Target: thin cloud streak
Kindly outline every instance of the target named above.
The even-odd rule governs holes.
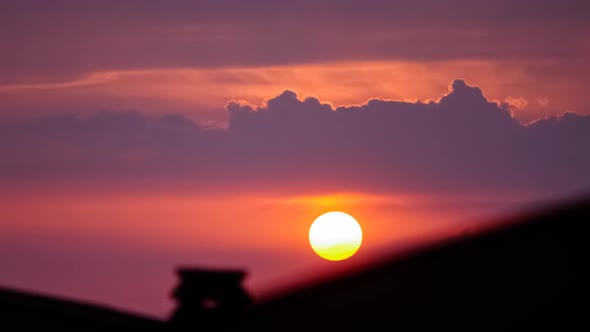
[[[85,87],[108,83],[117,80],[119,73],[115,72],[99,72],[97,73],[93,73],[82,78],[71,81],[44,83],[11,84],[7,85],[0,85],[0,93],[5,92],[21,92],[31,90],[35,92],[38,90],[55,90],[76,88]]]
[[[229,99],[242,100],[257,104],[271,98],[286,88],[297,92],[302,96],[319,96],[336,107],[364,104],[370,99],[385,98],[403,101],[424,101],[435,100],[447,91],[448,82],[457,77],[476,83],[484,89],[489,99],[503,101],[510,97],[514,99],[531,101],[526,105],[522,104],[512,106],[515,117],[525,123],[546,116],[561,114],[567,110],[583,114],[588,112],[584,85],[569,78],[575,73],[580,73],[580,67],[563,68],[559,74],[551,71],[555,64],[550,62],[536,61],[526,64],[511,61],[505,62],[493,62],[469,60],[430,63],[412,62],[352,62],[315,65],[201,69],[177,68],[146,70],[128,70],[97,72],[68,81],[50,82],[31,82],[24,84],[0,86],[0,118],[13,117],[26,117],[42,114],[93,112],[100,110],[135,110],[155,114],[180,113],[199,123],[212,123],[216,126],[226,126],[228,119],[223,106]],[[551,100],[550,104],[538,104],[535,100]]]

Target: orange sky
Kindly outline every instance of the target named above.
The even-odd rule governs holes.
[[[163,285],[174,285],[173,269],[179,264],[214,266],[246,266],[252,274],[247,285],[256,292],[263,292],[301,275],[303,270],[311,274],[324,268],[323,262],[313,254],[307,242],[308,227],[317,216],[329,210],[342,210],[354,216],[362,225],[365,236],[362,247],[355,259],[361,260],[391,244],[404,244],[440,231],[460,232],[472,226],[464,222],[473,217],[480,219],[499,212],[503,202],[467,206],[441,204],[441,198],[387,197],[355,193],[340,194],[328,192],[314,196],[287,197],[258,194],[242,195],[230,191],[210,196],[172,192],[119,193],[105,192],[82,194],[89,189],[81,185],[69,188],[69,193],[48,194],[33,185],[32,189],[19,194],[4,191],[0,208],[0,241],[17,247],[0,247],[6,253],[10,250],[15,253],[1,258],[14,272],[0,277],[0,284],[43,290],[161,316],[173,306]],[[182,68],[93,72],[76,79],[56,82],[8,84],[0,86],[0,111],[0,117],[25,117],[66,112],[89,113],[98,110],[137,110],[152,113],[182,113],[201,123],[222,127],[228,118],[223,105],[232,100],[259,105],[287,89],[297,91],[300,97],[315,96],[336,106],[365,103],[370,98],[425,101],[439,98],[449,91],[449,82],[458,77],[482,88],[488,99],[512,103],[515,116],[523,122],[573,109],[583,114],[585,93],[577,81],[565,76],[557,76],[550,80],[541,80],[522,63],[506,61],[457,60],[430,62],[393,61],[363,61],[306,65],[211,68],[207,69]],[[116,282],[106,271],[120,271],[124,276]],[[58,260],[57,268],[52,269],[52,260]],[[45,275],[42,279],[22,276]],[[134,277],[150,275],[138,282]]]
[[[527,121],[549,115],[555,115],[567,111],[588,112],[584,104],[585,92],[579,81],[565,74],[560,76],[552,75],[551,79],[540,79],[543,74],[530,69],[536,66],[542,69],[551,67],[551,62],[543,61],[532,62],[475,60],[454,60],[427,62],[395,61],[365,61],[304,65],[214,68],[204,69],[181,68],[93,72],[72,80],[37,83],[6,84],[0,86],[0,108],[11,112],[0,112],[0,117],[67,112],[84,113],[102,110],[134,110],[159,113],[182,113],[201,123],[224,126],[227,118],[224,106],[229,100],[238,100],[257,105],[287,89],[294,90],[301,96],[315,96],[336,106],[361,104],[372,98],[399,100],[436,100],[448,91],[448,85],[458,77],[483,89],[489,99],[512,104],[517,118]]]
[[[312,221],[319,215],[329,210],[343,210],[353,215],[362,225],[364,234],[363,245],[352,261],[363,261],[393,244],[403,245],[443,230],[458,234],[467,227],[464,221],[470,216],[492,215],[487,208],[463,209],[429,203],[427,198],[376,196],[350,193],[291,197],[255,195],[248,196],[227,194],[206,197],[195,195],[163,195],[159,194],[129,195],[106,194],[86,196],[68,195],[47,197],[42,195],[2,195],[3,203],[0,207],[0,239],[6,246],[21,238],[18,248],[0,248],[7,254],[9,249],[21,263],[14,266],[9,258],[0,256],[13,271],[0,277],[0,283],[28,289],[51,289],[54,294],[78,297],[132,310],[138,309],[159,316],[172,308],[165,289],[151,286],[156,280],[172,288],[175,282],[173,271],[176,266],[185,265],[229,267],[247,267],[250,273],[248,288],[259,295],[324,270],[330,266],[314,254],[307,241],[307,233]],[[112,277],[97,281],[96,274],[119,271],[123,278],[138,278],[135,288],[124,282],[112,283]],[[142,258],[127,258],[134,253],[144,253]],[[100,287],[110,288],[108,292],[95,292]],[[29,278],[37,274],[46,275],[43,279]],[[22,244],[23,238],[29,239],[28,243]],[[20,273],[20,279],[10,278]],[[59,269],[64,264],[71,267]]]
[[[252,274],[247,285],[258,294],[293,280],[304,271],[311,274],[325,267],[306,242],[309,224],[319,215],[330,210],[342,210],[354,216],[362,225],[365,237],[362,248],[354,259],[362,260],[392,244],[406,244],[442,231],[456,233],[473,227],[467,221],[499,214],[504,201],[491,202],[489,197],[463,205],[467,198],[388,196],[354,193],[318,193],[314,196],[291,196],[225,191],[212,195],[142,190],[131,192],[108,191],[92,192],[82,184],[70,184],[63,194],[34,186],[26,190],[0,193],[4,204],[0,205],[0,238],[7,246],[14,242],[17,248],[0,246],[1,250],[13,250],[16,254],[1,258],[12,268],[13,274],[4,276],[0,283],[29,289],[52,290],[59,295],[68,295],[159,315],[167,312],[172,306],[162,285],[174,285],[173,269],[179,264],[228,267],[245,265]],[[489,99],[513,104],[516,117],[524,121],[572,109],[582,111],[584,93],[576,81],[561,76],[552,81],[539,81],[522,63],[506,61],[457,60],[436,62],[372,61],[303,65],[242,67],[236,68],[127,70],[96,72],[68,81],[0,85],[0,109],[12,112],[0,112],[0,116],[14,117],[65,112],[82,113],[103,109],[136,110],[154,113],[182,113],[199,122],[222,127],[227,118],[224,105],[231,100],[259,105],[286,89],[296,90],[300,97],[315,96],[336,106],[365,103],[370,98],[425,101],[439,98],[449,92],[449,82],[458,77],[480,86]],[[116,284],[106,270],[123,272],[127,278]],[[147,274],[153,274],[138,283],[132,278]],[[52,259],[60,261],[59,266],[50,272]],[[27,278],[22,275],[46,275],[45,279]],[[96,273],[105,273],[105,278],[97,279]],[[518,201],[515,197],[503,197],[507,200]],[[77,282],[70,283],[73,272]],[[37,252],[47,252],[48,258]],[[132,283],[136,288],[125,288]],[[109,291],[96,291],[102,287]]]

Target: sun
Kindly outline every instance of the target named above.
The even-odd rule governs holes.
[[[312,224],[309,231],[309,241],[313,250],[321,257],[327,260],[334,261],[339,261],[347,259],[354,255],[361,246],[363,234],[360,224],[351,216],[343,212],[337,211],[331,211],[323,214],[316,218]]]

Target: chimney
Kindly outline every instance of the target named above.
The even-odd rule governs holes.
[[[176,272],[181,281],[172,294],[177,303],[177,307],[171,318],[170,323],[178,329],[193,330],[198,329],[203,330],[221,324],[229,323],[241,310],[252,303],[251,298],[241,285],[247,273],[241,270],[213,270],[194,268],[180,268]]]

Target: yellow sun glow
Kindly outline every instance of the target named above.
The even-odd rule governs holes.
[[[359,223],[351,216],[343,212],[335,211],[324,213],[315,220],[310,227],[309,234],[309,239],[312,249],[321,257],[327,260],[334,261],[339,261],[349,258],[355,254],[361,246],[362,238],[362,230]]]

